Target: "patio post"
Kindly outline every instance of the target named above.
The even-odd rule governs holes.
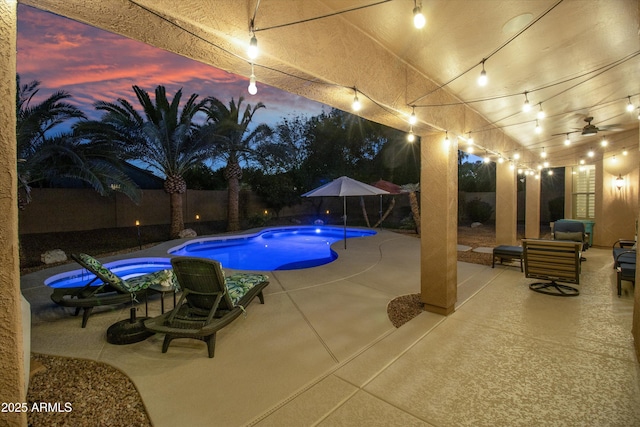
[[[445,144],[445,134],[422,136],[421,143],[421,172],[420,177],[421,189],[420,193],[421,215],[421,298],[425,310],[439,314],[448,315],[454,311],[457,298],[457,252],[458,182],[457,141],[452,139],[450,144]]]
[[[16,133],[10,130],[16,130],[16,48],[17,26],[17,2],[13,0],[0,0],[0,38],[5,41],[0,45],[0,88],[3,95],[0,99],[0,128],[4,130],[0,134],[0,168],[3,172],[0,182],[0,209],[5,217],[0,226],[0,309],[0,364],[3,368],[0,377],[0,402],[25,402],[26,395],[22,314],[22,299],[20,289],[18,227],[16,149]],[[11,411],[0,416],[9,425],[27,425],[26,414],[21,411]]]
[[[525,182],[526,188],[525,211],[525,238],[540,238],[540,196],[541,180],[528,176]]]
[[[496,164],[496,207],[495,211],[496,227],[496,245],[515,245],[517,240],[517,191],[516,180],[517,172],[511,168],[507,162]]]

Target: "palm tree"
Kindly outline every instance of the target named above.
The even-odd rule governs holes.
[[[54,183],[61,179],[72,179],[79,180],[88,184],[101,195],[105,195],[115,190],[123,192],[137,203],[140,199],[140,191],[120,168],[121,163],[111,146],[99,142],[95,143],[84,140],[78,135],[68,131],[54,134],[56,127],[74,120],[81,120],[86,118],[83,112],[74,106],[64,101],[71,98],[70,94],[64,91],[57,91],[39,103],[34,103],[34,97],[38,94],[40,82],[34,80],[22,86],[17,74],[16,110],[17,120],[16,132],[18,163],[18,205],[23,210],[31,200],[31,187],[36,183]]]
[[[212,155],[212,143],[199,137],[198,127],[194,122],[194,116],[203,109],[205,101],[197,102],[198,94],[192,94],[180,111],[180,103],[182,96],[182,89],[178,90],[170,103],[167,98],[165,86],[158,86],[155,90],[155,104],[147,92],[135,85],[133,89],[143,111],[142,115],[126,100],[121,98],[115,103],[99,101],[95,105],[96,109],[105,112],[100,122],[92,122],[83,129],[94,141],[99,140],[107,141],[119,147],[127,158],[140,160],[165,176],[164,189],[170,196],[170,209],[171,219],[170,234],[172,238],[177,238],[184,227],[182,194],[187,191],[183,174]]]
[[[419,236],[421,231],[420,226],[420,214],[419,205],[416,193],[420,191],[420,183],[410,183],[408,184],[402,185],[402,189],[407,192],[409,196],[410,204],[412,214],[415,224],[417,233]]]
[[[216,98],[210,97],[205,111],[208,117],[209,126],[202,130],[216,143],[216,151],[226,162],[224,176],[228,183],[228,216],[227,231],[236,231],[240,229],[239,218],[239,201],[240,181],[242,174],[241,161],[249,161],[257,156],[254,144],[263,138],[271,134],[271,129],[265,124],[258,125],[254,130],[249,132],[248,128],[257,110],[266,107],[261,101],[254,106],[247,105],[241,114],[241,108],[244,98],[239,96],[237,105],[233,97],[227,106]]]

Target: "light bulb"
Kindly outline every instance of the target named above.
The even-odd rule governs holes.
[[[511,161],[509,165],[510,170],[513,170],[511,171],[515,170],[515,166]]]
[[[446,131],[445,139],[444,141],[447,146],[449,146],[450,142],[450,140],[448,136],[448,131]]]
[[[529,112],[531,108],[531,106],[527,96],[527,92],[524,93],[525,96],[525,100],[522,109],[523,112]]]
[[[467,144],[471,146],[472,145],[474,144],[474,140],[469,133],[469,136],[467,140]]]
[[[571,144],[571,139],[570,141],[569,137],[567,133],[566,139],[564,141],[564,145],[568,146],[569,145]]]
[[[628,112],[632,112],[635,109],[632,103],[631,102],[630,95],[628,98],[628,103],[626,107],[626,109]]]
[[[623,148],[623,153],[622,151],[623,156],[627,156],[628,155],[628,151],[627,150]]]
[[[516,160],[520,159],[520,154],[517,152],[515,152],[514,155],[514,159]]]
[[[615,162],[613,163],[617,162],[617,160],[616,155],[613,155],[612,158],[612,162]]]
[[[603,137],[600,144],[601,144],[602,147],[606,147],[608,145],[608,141],[606,140],[604,136]]]
[[[591,150],[587,153],[589,157],[593,157],[595,156],[595,152],[592,150]]]
[[[248,90],[249,94],[254,95],[257,93],[256,78],[254,74],[251,74],[250,78],[250,82],[248,88]]]
[[[544,146],[540,155],[542,158],[546,158],[547,156],[547,154],[544,148]]]
[[[415,110],[414,112],[413,110],[409,118],[409,124],[414,125],[417,123],[417,118],[415,114]]]
[[[553,170],[550,170],[546,173],[550,176],[553,175]]]
[[[355,111],[359,111],[361,108],[361,104],[359,100],[356,91],[352,105],[352,109]]]
[[[585,160],[584,159],[580,159],[579,163],[580,165],[584,165],[585,164]]]
[[[546,113],[544,112],[542,108],[541,103],[539,103],[539,111],[537,113],[537,118],[541,120],[545,118],[546,117]]]
[[[537,167],[538,170],[541,170],[543,168],[542,165],[538,164]]]
[[[421,7],[417,6],[413,9],[414,18],[413,19],[415,28],[420,29],[424,27],[426,23],[426,19],[424,15],[423,15],[421,11]]]
[[[415,136],[412,129],[411,129],[407,136],[407,140],[410,142],[414,142],[415,140]]]
[[[535,179],[539,180],[540,178],[540,174],[536,174],[535,177]]]
[[[467,150],[468,153],[471,154],[474,152],[474,148],[473,145],[468,145]]]
[[[546,161],[543,163],[543,167],[545,168],[548,168],[549,167],[549,163],[550,162]]]
[[[517,173],[521,175],[522,173],[523,175],[523,170],[522,169],[518,169],[517,172]]]
[[[483,64],[483,68],[477,81],[479,86],[486,86],[488,82],[488,79],[487,74],[484,68],[484,62]]]
[[[538,121],[536,119],[536,123],[535,132],[536,134],[540,134],[542,131],[542,130],[541,126],[540,126]]]
[[[500,156],[498,159],[498,163],[502,164],[503,162],[504,164],[504,158]]]
[[[484,164],[485,163],[489,163],[490,161],[490,157],[487,155],[485,155],[483,159]]]
[[[250,43],[248,48],[247,53],[250,59],[256,59],[258,55],[258,52],[257,39],[254,34],[250,39]]]

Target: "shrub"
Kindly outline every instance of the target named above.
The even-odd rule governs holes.
[[[473,222],[477,222],[484,223],[490,219],[493,212],[493,210],[490,204],[481,200],[477,198],[468,202],[466,206],[466,210],[470,220]]]

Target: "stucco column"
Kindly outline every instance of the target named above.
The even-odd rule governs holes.
[[[15,113],[16,85],[15,73],[16,69],[17,0],[0,0],[0,39],[4,42],[0,43],[0,99],[0,151],[0,210],[3,214],[4,219],[0,224],[0,300],[0,402],[24,402],[26,394],[24,366],[20,283],[19,268],[16,159],[16,117]],[[10,425],[26,425],[26,413],[0,413],[0,420]]]
[[[528,175],[525,182],[526,188],[525,211],[525,238],[540,238],[540,194],[541,180]]]
[[[496,211],[495,215],[496,221],[496,245],[515,245],[517,240],[517,198],[516,171],[512,169],[507,162],[496,164]]]
[[[421,138],[421,174],[420,179],[421,221],[421,298],[427,311],[447,315],[453,312],[457,298],[457,210],[458,188],[457,142],[452,142],[448,147],[444,141],[444,134]]]

